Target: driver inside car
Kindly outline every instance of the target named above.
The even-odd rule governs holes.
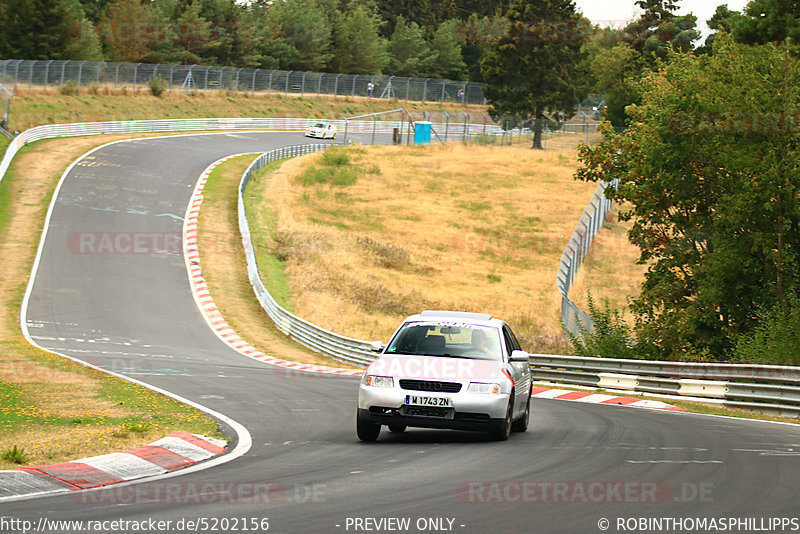
[[[493,358],[497,358],[500,354],[495,342],[494,344],[490,343],[486,334],[483,330],[475,329],[472,332],[471,342],[473,350],[489,355]]]

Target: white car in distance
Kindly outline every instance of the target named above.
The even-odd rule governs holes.
[[[317,122],[306,130],[305,135],[307,137],[326,139],[327,138],[336,139],[337,129],[335,125],[329,122]]]

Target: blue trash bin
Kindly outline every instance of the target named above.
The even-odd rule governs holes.
[[[419,121],[414,123],[414,145],[425,144],[430,144],[431,140],[431,122],[427,121]]]

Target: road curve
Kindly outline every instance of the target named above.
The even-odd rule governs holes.
[[[207,520],[196,531],[263,532],[268,517],[269,532],[303,533],[386,532],[576,532],[600,532],[608,519],[608,532],[635,531],[631,518],[681,518],[685,531],[691,520],[734,517],[743,521],[736,532],[758,531],[761,518],[800,516],[800,426],[535,399],[530,430],[501,443],[488,441],[482,434],[412,429],[401,435],[384,432],[376,444],[359,443],[355,435],[356,382],[354,378],[305,375],[251,361],[226,346],[209,330],[193,299],[179,246],[172,246],[196,180],[209,164],[227,154],[264,151],[305,141],[299,133],[236,133],[135,140],[107,145],[79,162],[68,174],[55,201],[26,311],[28,331],[39,345],[170,391],[231,417],[249,429],[253,445],[249,452],[230,463],[166,480],[143,482],[122,488],[47,497],[0,505],[0,519],[111,521],[171,521],[168,531],[153,523],[138,532],[189,531],[186,521]],[[86,532],[86,525],[51,526],[51,532]],[[127,531],[106,522],[98,532]],[[110,250],[100,247],[104,234],[112,243]],[[400,523],[377,523],[385,518],[402,518]]]

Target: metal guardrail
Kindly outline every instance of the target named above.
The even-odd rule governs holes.
[[[59,87],[72,82],[76,87],[107,85],[117,90],[122,87],[141,88],[157,77],[164,79],[170,92],[214,91],[267,92],[288,95],[326,95],[350,97],[355,96],[378,99],[383,98],[396,98],[413,101],[443,102],[447,101],[463,104],[485,104],[486,100],[483,91],[486,83],[376,75],[363,75],[336,73],[322,73],[213,66],[103,62],[89,61],[0,59],[0,81],[15,90],[20,87]],[[373,91],[369,91],[369,83],[373,83]]]
[[[531,369],[536,380],[636,392],[681,395],[711,399],[727,406],[800,417],[800,367],[757,365],[694,363],[592,358],[568,356],[533,354],[530,359]],[[187,119],[183,120],[139,121],[42,126],[27,130],[13,140],[0,164],[0,181],[17,150],[29,142],[43,139],[109,133],[123,133],[241,129],[301,129],[316,119]],[[338,360],[358,365],[366,365],[374,359],[367,342],[350,338],[322,329],[280,308],[261,283],[252,246],[248,238],[243,238],[245,249],[249,247],[248,272],[254,288],[260,284],[263,288],[255,290],[259,299],[279,328],[289,336]],[[599,185],[564,254],[559,271],[559,290],[563,296],[571,283],[578,265],[588,251],[592,238],[602,223],[608,207]],[[320,144],[289,147],[270,152],[258,158],[243,176],[239,191],[239,223],[243,236],[250,236],[244,211],[242,192],[253,171],[272,160],[304,154],[329,146]],[[364,132],[372,131],[373,123],[365,120]]]
[[[370,352],[370,342],[353,339],[331,332],[298,317],[279,305],[266,288],[261,278],[257,263],[246,213],[243,196],[246,187],[252,177],[253,173],[273,161],[311,153],[328,148],[330,144],[317,144],[286,147],[270,151],[258,157],[243,174],[238,191],[238,208],[239,226],[247,264],[248,276],[260,303],[279,330],[302,345],[340,361],[351,364],[365,366],[374,360],[375,354]]]
[[[562,254],[557,271],[557,288],[562,298],[561,313],[561,320],[565,328],[573,334],[578,335],[581,328],[587,330],[591,329],[592,321],[588,314],[576,306],[569,298],[569,293],[578,270],[589,250],[594,237],[602,226],[612,203],[605,196],[605,191],[609,185],[617,186],[618,180],[599,183],[588,204],[581,216]]]
[[[792,417],[800,417],[800,367],[735,364],[656,361],[535,354],[531,358],[531,369],[535,380],[634,392],[691,397],[713,400],[725,406],[739,408]]]

